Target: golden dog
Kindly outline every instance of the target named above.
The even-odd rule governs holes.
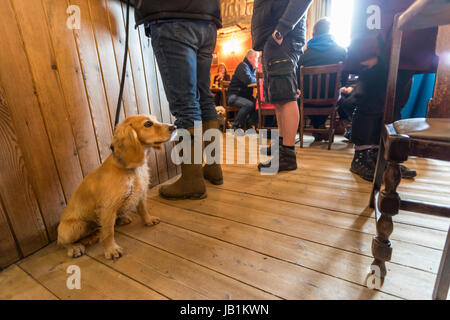
[[[118,225],[130,223],[131,219],[128,213],[137,211],[146,225],[150,226],[159,223],[159,218],[150,215],[147,210],[146,198],[149,181],[149,175],[146,152],[150,147],[159,148],[161,144],[169,140],[177,127],[171,125],[159,123],[154,117],[141,115],[128,118],[117,126],[111,148],[113,152],[101,166],[85,177],[71,198],[61,217],[60,223],[58,227],[58,243],[67,247],[69,257],[78,257],[84,254],[86,245],[101,241],[104,247],[106,259],[119,258],[122,254],[122,248],[116,244],[114,238],[114,226],[116,222]]]

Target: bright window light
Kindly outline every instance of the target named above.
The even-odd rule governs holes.
[[[356,0],[331,0],[331,13],[330,18],[332,25],[331,33],[334,37],[336,42],[341,46],[346,48],[350,45],[351,39],[351,30],[354,2]]]
[[[232,53],[237,54],[241,52],[242,50],[241,41],[235,38],[233,38],[223,43],[223,48],[222,46],[223,53],[227,55]]]

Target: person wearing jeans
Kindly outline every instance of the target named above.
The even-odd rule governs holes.
[[[220,0],[140,0],[135,2],[135,11],[136,25],[145,24],[146,34],[150,36],[153,49],[159,68],[164,88],[172,115],[176,118],[175,125],[179,128],[188,130],[191,134],[191,162],[181,164],[181,177],[174,183],[162,186],[159,190],[160,196],[170,199],[200,199],[206,197],[206,189],[203,177],[215,184],[223,184],[222,170],[220,164],[209,164],[202,168],[202,164],[194,164],[194,142],[193,135],[195,122],[201,122],[204,130],[212,128],[219,129],[213,95],[210,90],[210,71],[213,51],[216,45],[217,31],[221,26]]]
[[[239,112],[236,116],[235,122],[233,126],[233,129],[245,128],[245,122],[248,115],[251,115],[251,122],[253,126],[257,120],[255,120],[255,114],[257,115],[255,108],[256,102],[254,98],[249,99],[241,97],[235,94],[233,94],[228,97],[227,101],[228,105],[240,108]]]
[[[233,125],[233,129],[245,128],[245,122],[248,115],[251,115],[251,124],[255,126],[257,122],[256,101],[253,95],[253,89],[248,86],[256,83],[256,73],[258,57],[258,52],[253,50],[249,50],[246,55],[245,59],[240,63],[236,69],[229,86],[227,96],[227,105],[240,108]]]
[[[212,56],[216,43],[217,31],[216,26],[213,22],[198,20],[188,20],[184,21],[176,21],[149,24],[152,44],[163,82],[164,88],[170,107],[170,111],[176,119],[174,124],[179,128],[187,129],[193,127],[195,121],[209,121],[218,119],[215,107],[214,98],[210,90],[210,72]]]

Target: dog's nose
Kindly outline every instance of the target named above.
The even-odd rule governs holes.
[[[174,131],[178,128],[174,125],[170,125],[169,127],[169,131],[173,132]]]

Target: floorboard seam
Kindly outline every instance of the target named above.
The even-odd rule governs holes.
[[[350,283],[357,285],[364,288],[368,288],[360,283],[355,282],[335,276],[328,274],[327,273],[310,268],[303,265],[279,258],[266,253],[260,252],[256,250],[242,246],[243,245],[236,244],[219,238],[209,235],[193,230],[177,225],[164,221],[164,223],[192,232],[214,239],[218,241],[226,243],[230,245],[234,246],[263,255],[263,256],[267,256],[278,261],[284,262],[294,266],[307,269],[311,271],[315,272],[337,279]],[[380,290],[376,290],[386,294],[392,296],[402,299],[406,299],[405,298],[386,292]]]
[[[322,243],[308,239],[288,234],[282,232],[276,231],[262,227],[257,226],[235,220],[230,219],[217,216],[199,211],[192,209],[182,208],[174,205],[170,205],[163,202],[157,201],[157,202],[176,208],[193,212],[200,214],[207,215],[212,217],[245,225],[259,229],[290,237],[292,238],[309,242],[326,247],[332,248],[341,251],[370,258],[373,259],[373,256],[360,253],[346,249],[341,248]],[[426,270],[411,266],[402,264],[401,263],[389,261],[391,263],[403,267],[412,269],[434,275],[438,273]],[[188,230],[201,234],[203,234],[199,232],[193,231],[183,227],[179,227]],[[174,224],[164,221],[163,222],[171,225],[175,225]],[[209,236],[207,236],[213,238],[215,237]],[[226,242],[225,240],[222,241]]]
[[[316,206],[292,201],[291,200],[279,199],[269,196],[263,196],[256,194],[243,191],[239,191],[222,187],[211,185],[212,187],[219,190],[223,190],[235,193],[241,194],[245,194],[265,199],[270,199],[275,201],[279,201],[308,207],[319,209],[335,212],[358,217],[362,216],[355,213],[350,212],[346,211],[341,211],[333,209]],[[439,229],[422,226],[408,223],[398,221],[394,221],[394,228],[395,224],[399,224],[416,227],[428,230],[440,231],[446,233],[446,231]],[[371,219],[375,221],[375,218],[370,215],[361,215]],[[341,227],[330,225],[337,228]],[[343,229],[347,230],[349,229],[342,228]]]
[[[50,293],[59,300],[61,300],[61,298],[48,288],[42,283],[39,281],[30,273],[25,269],[18,264],[16,263],[15,265],[23,271],[29,276],[37,283]]]
[[[135,279],[123,272],[114,268],[93,256],[89,254],[87,254],[85,255],[97,262],[120,274],[133,281],[140,284],[149,289],[168,299],[168,300],[172,300],[171,298],[156,290],[152,288],[146,284],[136,279]]]
[[[273,293],[269,292],[266,290],[262,289],[238,279],[235,278],[229,275],[223,273],[210,267],[204,265],[174,253],[155,245],[134,237],[131,235],[122,231],[117,231],[116,229],[116,232],[120,233],[120,234],[132,239],[150,246],[170,254],[194,264],[202,267],[214,272],[222,275],[226,277],[234,280],[251,287],[280,299],[285,300],[287,299]]]

